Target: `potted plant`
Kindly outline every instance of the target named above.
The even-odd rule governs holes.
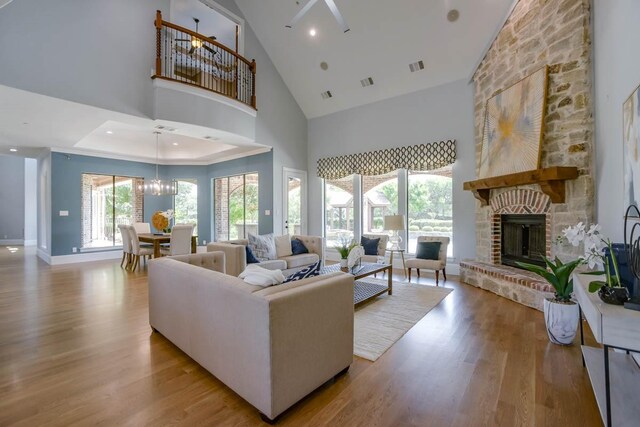
[[[340,261],[340,265],[341,269],[346,269],[348,264],[348,257],[351,250],[355,245],[355,243],[349,239],[343,236],[339,241],[339,245],[333,246],[337,250],[341,257]]]
[[[563,345],[570,345],[574,340],[577,330],[578,325],[579,309],[577,303],[571,300],[573,289],[573,284],[572,273],[577,266],[583,263],[583,259],[581,258],[565,263],[556,257],[554,262],[543,256],[547,268],[536,265],[518,262],[519,266],[537,274],[541,276],[549,282],[555,288],[555,296],[552,298],[545,298],[544,303],[544,317],[549,338],[553,343]]]
[[[604,239],[600,232],[600,228],[599,224],[591,225],[588,230],[582,223],[578,223],[576,226],[568,228],[565,232],[565,236],[573,246],[577,246],[582,242],[584,245],[584,263],[589,265],[591,269],[598,267],[598,271],[590,272],[585,274],[602,275],[606,276],[604,281],[591,281],[588,288],[589,292],[597,292],[602,301],[609,304],[622,305],[629,299],[628,289],[621,282],[617,259],[614,251],[610,239]],[[608,252],[611,262],[607,257]]]

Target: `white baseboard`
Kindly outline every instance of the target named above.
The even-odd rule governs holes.
[[[24,240],[22,239],[0,239],[0,245],[12,245],[23,246],[24,244]]]
[[[33,246],[37,245],[37,240],[24,240],[24,246]]]
[[[109,251],[85,253],[57,256],[51,256],[38,249],[38,256],[51,265],[59,265],[106,260],[118,259],[122,258],[122,251]]]
[[[48,264],[51,264],[51,258],[49,254],[42,249],[38,247],[37,252],[37,256],[42,259],[42,260]]]

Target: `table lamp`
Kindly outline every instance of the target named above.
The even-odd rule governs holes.
[[[390,238],[392,245],[392,250],[396,250],[400,249],[400,244],[402,240],[398,232],[405,229],[405,220],[404,215],[388,215],[384,217],[384,230],[394,232]]]

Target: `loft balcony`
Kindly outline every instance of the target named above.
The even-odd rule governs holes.
[[[155,64],[152,78],[154,82],[153,119],[203,126],[232,133],[255,142],[256,104],[256,62],[245,58],[237,52],[218,42],[213,38],[163,20],[161,12],[157,10],[155,19],[156,39]]]
[[[256,63],[254,59],[250,61],[226,46],[215,41],[215,39],[163,20],[161,12],[157,10],[155,23],[156,31],[156,50],[155,73],[151,78],[173,81],[207,90],[232,99],[256,109],[255,83],[256,75]]]

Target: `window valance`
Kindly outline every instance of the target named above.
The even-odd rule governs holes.
[[[406,169],[416,171],[432,171],[453,164],[456,159],[456,147],[455,140],[449,140],[436,142],[368,152],[342,156],[323,158],[318,160],[317,169],[318,177],[326,179],[339,179],[354,174],[358,174],[366,176],[373,176],[385,174],[400,169]]]

